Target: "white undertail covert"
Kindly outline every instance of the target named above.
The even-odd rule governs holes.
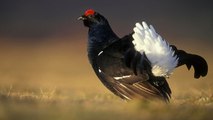
[[[170,46],[168,42],[167,42],[157,33],[156,32],[152,25],[148,26],[145,22],[142,22],[142,24],[138,23],[136,23],[136,25],[133,30],[134,30],[134,34],[132,36],[134,40],[132,41],[135,47],[135,51],[136,50],[142,54],[145,53],[147,57],[151,64],[152,70],[153,75],[157,76],[161,76],[168,77],[172,74],[172,72],[177,65],[178,63],[178,58],[175,54],[174,56],[174,51]]]

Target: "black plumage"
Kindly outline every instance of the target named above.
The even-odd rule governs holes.
[[[118,96],[124,99],[130,100],[131,99],[159,99],[169,101],[171,91],[165,77],[154,76],[151,71],[151,67],[150,62],[147,58],[145,53],[141,54],[134,49],[132,34],[127,35],[121,38],[118,37],[112,30],[106,18],[100,14],[92,10],[87,10],[83,16],[79,17],[79,20],[83,20],[84,25],[89,28],[88,37],[88,57],[91,64],[96,74],[103,84],[111,91]],[[195,70],[194,78],[198,78],[207,74],[208,68],[206,61],[201,57],[197,55],[189,54],[182,50],[178,50],[174,45],[170,45],[179,59],[177,67],[185,64],[189,70],[193,66]]]

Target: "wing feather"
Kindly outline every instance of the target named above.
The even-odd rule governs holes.
[[[163,100],[168,101],[169,97],[164,95],[165,94],[170,94],[169,91],[162,92],[159,87],[152,83],[153,82],[149,77],[149,75],[145,72],[139,75],[135,75],[134,71],[125,64],[124,59],[124,55],[126,50],[122,50],[123,46],[121,45],[125,45],[124,41],[123,40],[119,40],[103,50],[102,49],[103,52],[96,57],[96,62],[94,62],[93,67],[97,75],[104,85],[115,94],[126,100],[137,99],[159,99]]]

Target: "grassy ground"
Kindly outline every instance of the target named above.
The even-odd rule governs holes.
[[[150,102],[142,101],[136,101],[126,102],[115,96],[106,89],[95,76],[87,60],[85,43],[61,41],[62,42],[50,42],[28,43],[9,43],[2,42],[0,45],[0,113],[0,120],[48,120],[64,120],[68,119],[75,120],[90,120],[99,119],[103,120],[110,119],[134,120],[141,119],[152,120],[156,119],[163,120],[178,120],[182,119],[201,120],[210,120],[213,113],[213,82],[211,78],[213,77],[213,72],[211,71],[213,58],[211,54],[203,51],[190,51],[197,52],[205,57],[209,63],[209,73],[207,77],[196,80],[193,79],[193,70],[188,72],[185,66],[178,68],[168,81],[173,92],[172,96],[171,103],[167,104],[157,101]]]

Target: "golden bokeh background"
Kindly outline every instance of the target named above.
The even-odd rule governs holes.
[[[76,1],[65,1],[47,0],[45,1],[17,1],[11,2],[7,1],[0,4],[0,13],[2,16],[0,22],[0,119],[14,119],[18,118],[23,119],[119,119],[155,119],[152,114],[160,119],[174,119],[173,116],[177,116],[177,119],[187,118],[188,119],[210,119],[213,108],[213,74],[212,70],[213,66],[212,42],[213,36],[213,20],[212,7],[210,2],[180,1],[174,1],[162,0],[154,2],[137,0],[133,2],[121,1]],[[87,8],[93,8],[106,16],[115,32],[121,37],[131,32],[135,22],[145,20],[148,24],[152,24],[158,33],[170,43],[185,51],[203,56],[207,60],[209,67],[208,75],[197,80],[193,78],[194,72],[192,68],[189,72],[184,65],[175,70],[173,75],[168,79],[172,92],[171,105],[160,104],[156,103],[151,104],[144,102],[139,102],[127,103],[116,97],[104,87],[95,75],[87,59],[87,33],[88,29],[83,26],[81,21],[76,20]]]

